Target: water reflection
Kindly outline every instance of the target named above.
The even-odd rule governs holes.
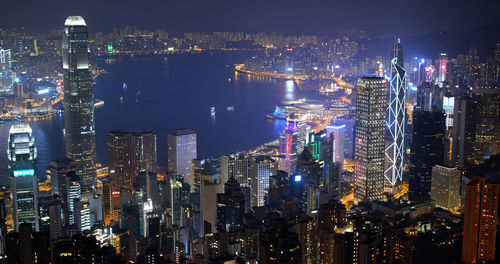
[[[292,80],[287,80],[286,83],[286,89],[285,98],[288,100],[294,100],[295,98],[295,82]]]

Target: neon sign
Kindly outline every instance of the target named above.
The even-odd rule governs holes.
[[[13,173],[15,177],[22,176],[33,176],[34,174],[34,169],[27,169],[25,170],[17,170],[13,172]]]

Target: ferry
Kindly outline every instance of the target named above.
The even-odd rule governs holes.
[[[227,109],[227,111],[234,111],[235,109],[235,107],[233,106],[229,106],[225,109]]]
[[[212,106],[210,109],[210,111],[211,115],[215,115],[215,107]]]

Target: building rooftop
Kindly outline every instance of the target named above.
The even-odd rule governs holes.
[[[16,124],[10,127],[9,134],[11,134],[28,133],[31,135],[32,131],[31,126],[30,128],[29,124]]]
[[[177,129],[169,133],[169,135],[178,136],[191,134],[195,134],[195,133],[192,129],[184,128],[180,128],[182,129]]]
[[[85,20],[80,16],[69,16],[65,21],[65,26],[86,26]]]

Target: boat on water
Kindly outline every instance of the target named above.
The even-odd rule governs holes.
[[[215,107],[212,106],[210,109],[210,111],[211,115],[215,115]]]
[[[122,87],[123,85],[123,90],[126,90],[127,89],[127,85],[124,81],[123,83]]]
[[[124,98],[122,97],[120,97],[120,102],[123,103]]]
[[[235,106],[229,106],[225,109],[227,109],[227,111],[234,111],[235,110]]]

